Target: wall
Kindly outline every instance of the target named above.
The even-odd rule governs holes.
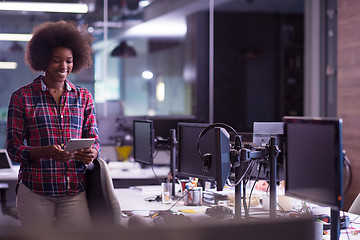
[[[358,14],[360,10],[360,1],[356,0],[339,0],[338,3],[338,110],[338,116],[343,118],[343,133],[344,147],[347,156],[351,162],[353,173],[352,185],[349,193],[345,199],[345,209],[347,209],[360,191],[360,149],[359,145],[360,133],[359,122],[360,124],[360,112],[359,108],[360,104],[360,23],[360,15]]]

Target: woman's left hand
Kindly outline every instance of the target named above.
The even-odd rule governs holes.
[[[74,153],[74,157],[75,159],[80,161],[84,163],[85,164],[90,164],[98,155],[98,153],[96,149],[92,148],[86,148],[88,149],[83,149],[75,151]]]

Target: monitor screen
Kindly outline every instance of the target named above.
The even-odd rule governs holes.
[[[12,168],[12,164],[10,159],[9,157],[6,149],[0,149],[0,169],[10,169]]]
[[[187,177],[194,177],[198,178],[211,180],[215,180],[216,168],[213,160],[208,172],[204,172],[203,167],[203,161],[198,154],[196,145],[199,135],[209,124],[195,123],[178,123],[178,151],[177,174],[178,176]],[[212,153],[214,149],[214,131],[210,131],[201,138],[200,143],[201,153]]]
[[[209,167],[207,171],[204,171],[203,160],[199,155],[197,149],[197,141],[202,130],[209,126],[209,124],[189,123],[178,123],[178,157],[177,176],[188,177],[196,177],[205,180],[216,181],[217,190],[221,192],[230,174],[230,135],[225,129],[216,127],[208,131],[200,138],[199,147],[202,154],[211,153],[212,159]]]
[[[134,159],[137,163],[138,162],[150,165],[154,164],[153,163],[154,140],[153,133],[153,124],[151,120],[134,120],[133,123],[133,133],[134,141],[133,145],[134,151]]]
[[[216,167],[216,178],[215,176],[216,182],[217,190],[222,191],[230,174],[231,169],[230,152],[230,137],[229,133],[223,128],[217,127],[214,129],[215,133],[215,150],[212,161],[215,161]]]
[[[343,204],[342,193],[343,164],[342,133],[341,134],[342,123],[341,119],[320,118],[284,117],[285,137],[285,164],[286,174],[285,193],[290,196],[321,205],[331,207],[337,209],[341,209]]]

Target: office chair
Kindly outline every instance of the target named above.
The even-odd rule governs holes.
[[[119,202],[115,194],[112,179],[110,175],[110,170],[107,164],[103,159],[97,158],[88,167],[85,174],[86,176],[86,191],[88,204],[92,221],[94,225],[101,225],[105,226],[120,225],[121,217],[121,210]]]
[[[15,219],[19,219],[18,214],[16,207],[12,206],[7,206],[6,202],[6,192],[9,188],[9,185],[6,183],[0,183],[1,200],[1,204],[2,214],[5,215],[13,217]]]
[[[348,211],[350,213],[351,213],[355,214],[360,215],[360,193],[359,193],[356,198],[353,202]]]

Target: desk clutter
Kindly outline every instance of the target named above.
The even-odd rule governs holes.
[[[144,227],[191,225],[204,224],[210,223],[214,221],[236,221],[232,198],[234,193],[232,188],[226,188],[220,192],[209,190],[202,191],[202,205],[186,205],[183,196],[186,192],[186,189],[182,190],[181,184],[175,184],[176,197],[172,197],[170,204],[163,204],[161,197],[161,185],[135,186],[128,189],[115,189],[122,208],[123,216],[123,225],[131,228]],[[321,213],[330,215],[329,209],[310,204],[306,204],[294,198],[292,204],[292,209],[288,211],[284,211],[279,204],[277,211],[278,218],[293,219],[312,216],[315,217]],[[250,207],[249,216],[250,222],[269,219],[269,210],[264,209],[262,204],[263,198],[269,196],[262,191],[253,191],[251,198],[248,194],[246,201]],[[359,226],[360,222],[357,215],[347,213],[347,217],[342,224],[346,224],[347,228],[341,230],[341,234],[346,234],[346,229],[351,235],[350,239],[356,239],[360,230]],[[328,224],[323,223],[320,235],[326,240],[329,235]],[[204,199],[211,197],[216,201],[210,202]],[[243,215],[242,220],[246,219],[243,208],[242,207]],[[282,198],[278,196],[278,201]],[[249,204],[249,196],[251,200]]]

